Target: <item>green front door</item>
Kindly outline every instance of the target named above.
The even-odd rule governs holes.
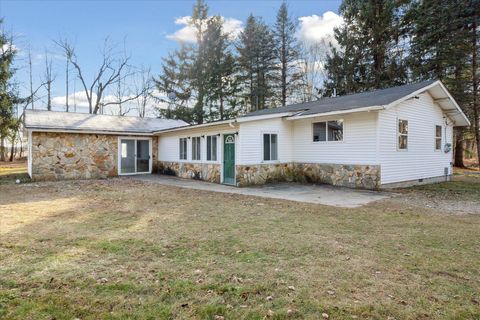
[[[234,134],[224,134],[224,146],[223,151],[224,149],[223,166],[223,183],[228,184],[235,185],[235,138]]]

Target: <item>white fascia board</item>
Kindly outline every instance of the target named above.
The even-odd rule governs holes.
[[[299,115],[287,117],[286,120],[295,120],[311,118],[320,117],[324,117],[333,115],[348,114],[352,113],[365,112],[376,111],[385,109],[385,107],[383,106],[370,106],[368,107],[367,107],[352,109],[336,111],[327,112],[323,113],[310,114],[306,115]]]
[[[412,98],[436,86],[440,86],[440,87],[444,92],[447,95],[448,99],[461,116],[464,121],[464,125],[468,126],[470,125],[470,121],[469,120],[463,112],[460,107],[440,80],[437,80],[431,84],[420,89],[395,101],[385,106],[385,110],[399,104],[400,103],[407,100]],[[441,108],[443,109],[441,110],[447,110],[445,109]],[[448,109],[451,110],[453,109]]]
[[[444,91],[448,97],[450,101],[461,115],[466,124],[466,126],[470,126],[471,124],[468,118],[464,113],[458,104],[440,80],[438,83],[440,86]]]
[[[173,132],[178,131],[187,130],[206,127],[210,127],[227,124],[233,124],[238,121],[234,119],[229,119],[231,120],[226,120],[208,123],[193,125],[184,126],[168,129],[161,130],[153,132],[153,135],[157,135],[165,133]]]
[[[123,131],[119,132],[109,131],[101,131],[81,130],[77,130],[57,129],[39,128],[31,127],[26,128],[32,132],[39,132],[60,133],[70,133],[91,134],[96,134],[115,135],[120,136],[124,135],[139,136],[152,136],[152,133],[145,133],[131,132]]]
[[[292,113],[294,112],[284,112],[282,113],[277,113],[264,115],[254,116],[249,116],[241,117],[236,119],[236,122],[240,123],[245,122],[255,121],[262,120],[277,118],[282,117],[287,117],[299,112]]]

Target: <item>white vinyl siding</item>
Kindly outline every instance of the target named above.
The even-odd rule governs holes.
[[[341,120],[337,117],[318,117],[307,119],[291,121],[293,124],[292,157],[294,162],[305,163],[357,164],[377,164],[376,153],[376,130],[377,112],[361,112],[363,113],[351,114],[342,116],[343,124],[343,128],[342,141],[320,142],[314,142],[312,138],[314,128],[313,123]]]
[[[238,142],[238,150],[237,165],[259,164],[264,163],[263,146],[263,134],[277,134],[277,143],[278,157],[277,162],[292,162],[291,152],[292,144],[292,121],[288,121],[281,118],[274,118],[274,119],[250,121],[240,123]]]
[[[158,142],[158,161],[175,162],[179,160],[179,138],[196,137],[200,136],[201,140],[200,155],[201,160],[194,162],[197,163],[221,163],[222,159],[223,145],[222,134],[229,133],[234,133],[239,130],[237,128],[233,128],[227,125],[221,125],[223,126],[213,127],[199,128],[180,130],[177,132],[171,132],[160,134]],[[217,136],[217,160],[207,161],[207,149],[206,144],[207,136]],[[186,162],[191,161],[191,149],[192,139],[187,139],[188,160],[182,160],[182,162]]]
[[[381,183],[384,184],[443,176],[446,167],[451,175],[452,152],[435,152],[435,126],[445,122],[443,112],[434,102],[429,93],[419,95],[419,99],[411,99],[403,102],[398,105],[386,110],[380,111],[379,116],[379,157],[381,165]],[[408,120],[408,152],[398,152],[397,147],[398,119]],[[453,131],[451,120],[447,120],[449,124],[446,128],[447,135],[443,137],[445,143],[452,143],[452,135]]]

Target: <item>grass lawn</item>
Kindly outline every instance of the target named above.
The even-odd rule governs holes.
[[[467,195],[479,195],[480,177],[474,176],[463,181],[405,190],[398,198],[374,203],[360,208],[345,209],[261,198],[196,191],[122,179],[0,185],[0,318],[19,319],[224,319],[319,319],[324,312],[332,319],[480,319],[480,214],[455,215],[408,201],[418,196],[430,199],[450,197],[461,203]],[[474,200],[480,210],[480,200]]]
[[[16,161],[14,162],[0,162],[0,184],[10,183],[14,183],[18,179],[24,182],[30,180],[27,173],[26,162],[24,161]]]

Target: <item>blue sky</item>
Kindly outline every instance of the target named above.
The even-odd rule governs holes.
[[[22,92],[26,92],[28,77],[26,62],[26,52],[30,46],[34,60],[34,82],[39,83],[43,72],[44,62],[43,55],[47,49],[54,62],[54,71],[57,75],[53,90],[53,96],[61,96],[65,94],[64,83],[64,62],[60,57],[60,51],[53,43],[53,39],[68,38],[75,45],[79,59],[87,74],[92,74],[98,64],[99,52],[105,38],[109,36],[113,42],[122,44],[125,37],[127,51],[131,58],[131,63],[138,66],[143,65],[152,68],[153,75],[160,72],[161,58],[178,45],[175,37],[181,36],[185,25],[174,23],[181,21],[181,17],[190,16],[194,1],[41,1],[20,1],[0,0],[0,15],[4,20],[3,28],[15,36],[15,43],[19,50],[17,79],[21,85]],[[239,30],[250,13],[263,17],[268,24],[273,22],[281,1],[218,1],[208,1],[211,15],[221,15]],[[337,13],[341,1],[308,1],[292,0],[288,2],[291,14],[296,18],[307,17],[304,27],[306,33],[319,34],[318,28],[332,28],[322,25],[323,14],[329,11]],[[79,90],[79,82],[75,88]]]

